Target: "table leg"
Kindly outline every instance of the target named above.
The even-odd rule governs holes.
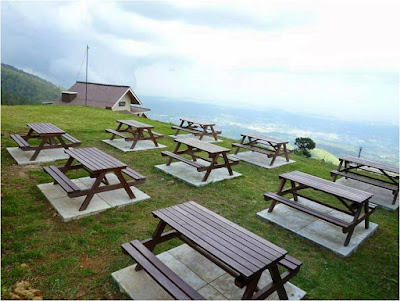
[[[131,199],[135,198],[135,196],[130,187],[123,176],[120,170],[118,170],[114,172],[118,178],[120,182],[130,198]]]
[[[160,220],[152,236],[152,238],[151,242],[148,243],[147,247],[152,253],[157,244],[159,239],[164,231],[167,224],[164,221]],[[138,271],[142,269],[142,268],[138,263],[136,267],[135,266],[135,271]]]
[[[200,135],[199,138],[199,140],[202,140],[203,137],[205,137],[203,136],[207,134],[207,127],[209,126],[205,125],[200,127],[204,128],[203,129],[203,130]]]
[[[365,221],[365,229],[368,229],[369,227],[369,202],[368,200],[364,202],[364,213],[366,214]]]
[[[177,136],[180,130],[181,129],[177,129],[174,135],[175,136]],[[182,120],[179,126],[179,127],[183,127],[184,121],[185,120]]]
[[[193,147],[189,146],[188,145],[188,150],[186,151],[192,158],[192,160],[196,162],[197,160],[197,159],[193,151]]]
[[[40,144],[35,151],[30,160],[30,161],[34,161],[36,159],[40,152],[43,148],[48,138],[47,137],[43,137],[41,138],[42,140]]]
[[[86,210],[95,193],[95,190],[98,188],[102,181],[106,173],[107,172],[103,172],[99,174],[94,183],[90,189],[89,193],[87,194],[85,199],[80,208],[79,207],[79,211],[83,211]]]
[[[181,144],[182,143],[178,142],[173,152],[174,153],[176,154],[178,151],[181,145]],[[167,160],[166,166],[170,166],[170,165],[172,162],[173,158],[171,157],[169,157],[168,162]]]
[[[63,137],[59,136],[57,137],[61,144],[64,148],[64,149],[68,149],[68,146],[62,138]]]
[[[233,174],[233,172],[229,161],[227,157],[226,153],[223,153],[222,155],[225,163],[225,167],[227,168],[230,175],[231,177]]]
[[[213,137],[214,137],[215,141],[218,141],[218,138],[213,126],[210,126],[210,130]]]
[[[280,195],[287,180],[286,179],[282,179],[277,191],[277,194]],[[268,211],[269,213],[272,212],[277,202],[276,200],[272,200],[270,207],[269,205]]]
[[[276,290],[280,300],[288,300],[288,297],[286,291],[284,287],[284,284],[282,280],[280,275],[279,270],[276,264],[274,264],[268,268],[270,272],[271,277],[273,281],[276,286]]]
[[[286,142],[284,145],[283,143],[283,148],[285,155],[286,161],[289,162],[289,153],[288,152]]]
[[[344,160],[340,159],[339,158],[340,162],[338,166],[337,171],[340,171],[342,167],[343,163],[343,161]],[[333,177],[333,181],[334,183],[337,179],[337,175],[334,174]]]
[[[278,145],[273,148],[275,148],[275,152],[272,158],[270,165],[271,166],[273,165],[276,159],[279,154],[280,148],[281,148],[281,144],[278,144]]]
[[[131,145],[130,149],[134,149],[134,148],[139,140],[140,140],[141,136],[143,133],[143,129],[137,129],[137,134],[133,141],[132,145]]]
[[[243,136],[240,142],[240,144],[243,144],[245,140],[246,136]],[[239,151],[240,148],[238,146],[237,149],[236,149],[234,154],[237,155]]]
[[[147,130],[149,134],[149,135],[154,143],[157,148],[158,146],[158,144],[154,135],[153,134],[151,129],[147,129]]]
[[[296,186],[294,181],[290,181],[291,183],[291,187],[293,191],[292,195],[293,194],[294,201],[298,202],[296,201],[298,201],[298,197],[296,189]]]
[[[399,190],[398,190],[394,192],[394,197],[392,203],[392,205],[395,205],[399,192]]]
[[[254,294],[258,289],[257,288],[258,283],[261,276],[261,273],[258,273],[247,285],[244,293],[241,299],[244,300],[250,300]]]
[[[25,141],[26,141],[31,138],[31,136],[33,133],[34,132],[33,129],[30,128],[26,136],[24,137]]]
[[[344,246],[347,246],[349,243],[355,228],[357,224],[357,221],[361,213],[362,207],[363,209],[363,204],[360,204],[358,207],[353,219],[352,226],[348,233],[345,241]]]
[[[206,173],[203,178],[202,181],[203,182],[204,182],[208,179],[209,175],[213,169],[215,164],[217,163],[218,155],[213,155],[212,157],[212,161],[208,168],[207,167]]]
[[[123,124],[121,123],[119,123],[115,131],[119,131],[121,128]],[[112,134],[111,138],[109,139],[112,140],[116,137],[116,134]]]

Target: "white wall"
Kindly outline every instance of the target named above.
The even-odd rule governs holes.
[[[113,111],[130,111],[131,98],[130,97],[128,93],[126,93],[112,108]],[[119,102],[125,102],[125,106],[121,107],[119,106]]]

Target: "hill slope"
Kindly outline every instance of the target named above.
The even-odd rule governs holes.
[[[41,103],[45,101],[52,101],[56,99],[60,96],[60,91],[63,89],[39,77],[5,64],[1,64],[1,104],[13,105],[20,104],[34,104]]]

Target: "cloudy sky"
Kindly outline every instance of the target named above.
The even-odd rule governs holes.
[[[21,2],[13,1],[1,3],[1,58],[3,62],[36,74],[68,89],[77,79],[84,80],[84,69],[79,73],[87,44],[89,44],[89,81],[131,85],[138,95],[159,96],[185,100],[234,106],[247,106],[262,109],[277,108],[289,111],[348,119],[365,120],[398,124],[400,42],[398,31],[400,24],[398,1],[351,1],[232,1],[141,1],[97,2],[85,1],[63,2]]]

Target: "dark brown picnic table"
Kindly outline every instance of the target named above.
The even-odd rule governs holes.
[[[340,176],[369,184],[386,189],[391,190],[393,194],[393,199],[392,204],[395,205],[399,192],[399,168],[397,167],[370,160],[350,156],[339,158],[340,162],[337,169],[330,172],[333,177],[333,181],[336,181],[337,177]],[[385,178],[385,179],[370,176],[373,174],[377,174]],[[356,171],[358,170],[362,171],[362,173]]]
[[[107,132],[112,134],[110,140],[114,140],[115,136],[119,136],[125,139],[125,141],[132,141],[131,149],[134,149],[138,141],[143,140],[149,140],[153,141],[154,145],[158,147],[157,139],[163,137],[163,135],[158,133],[153,132],[152,129],[155,127],[135,120],[117,120],[118,124],[116,130],[110,129],[106,129],[106,133]],[[130,136],[124,135],[126,133],[132,134]],[[148,133],[149,136],[145,136],[144,133]],[[125,129],[122,128],[125,127]]]
[[[257,134],[241,134],[242,138],[240,143],[232,143],[232,147],[237,147],[234,154],[237,154],[241,148],[260,153],[268,156],[268,158],[272,158],[271,163],[270,161],[270,166],[272,166],[278,156],[284,156],[289,163],[289,154],[293,152],[287,149],[288,141],[283,141],[275,138],[261,135]]]
[[[202,299],[204,298],[190,287],[179,277],[170,270],[151,253],[157,245],[171,239],[178,238],[227,272],[234,277],[235,286],[245,289],[242,299],[264,299],[276,290],[280,299],[288,299],[284,284],[296,274],[302,265],[300,261],[288,255],[287,251],[243,228],[200,205],[192,201],[159,210],[153,211],[153,217],[160,219],[152,237],[141,242],[135,240],[122,245],[123,250],[139,263],[135,270],[144,269],[175,299]],[[271,274],[272,282],[261,288],[258,285],[261,275],[267,268]],[[286,270],[281,275],[278,267]],[[172,230],[164,232],[168,225]]]
[[[196,168],[198,172],[206,171],[206,172],[202,180],[204,182],[207,180],[212,170],[220,168],[226,168],[231,176],[233,173],[231,166],[235,165],[239,163],[239,161],[235,159],[228,159],[227,154],[231,151],[229,149],[193,138],[177,138],[173,140],[177,143],[173,152],[165,151],[161,152],[162,156],[168,156],[169,158],[166,165],[169,166],[174,159],[185,163]],[[199,152],[204,152],[208,154],[209,159],[201,157],[195,154]],[[198,157],[199,158],[210,163],[209,165],[205,165],[197,162]],[[184,154],[191,156],[192,160],[180,156]],[[218,163],[218,158],[222,158],[225,163]],[[180,150],[182,145],[187,147],[185,150]]]
[[[188,132],[196,136],[199,136],[199,141],[200,139],[201,141],[204,136],[210,136],[214,137],[215,141],[219,141],[217,135],[222,133],[220,132],[222,131],[217,131],[214,129],[215,123],[204,122],[188,118],[180,118],[181,121],[179,126],[172,126],[171,128],[176,130],[175,135],[174,133],[175,137],[181,130],[184,131]]]
[[[89,148],[69,149],[64,152],[70,156],[64,167],[48,166],[44,167],[44,171],[48,173],[54,180],[58,184],[66,191],[69,197],[73,197],[86,196],[79,210],[80,211],[86,210],[94,195],[97,193],[124,188],[128,195],[132,199],[136,197],[130,188],[130,186],[141,183],[145,181],[145,177],[127,166],[126,164],[101,151],[93,147]],[[95,179],[93,185],[88,189],[81,189],[68,178],[65,174],[68,170],[82,169],[88,172],[91,178]],[[110,184],[105,176],[110,173],[114,173],[117,177],[120,183],[114,184]],[[132,179],[128,182],[123,175],[127,176]],[[78,164],[71,165],[75,160]],[[105,185],[99,186],[103,183]]]
[[[365,228],[369,229],[369,217],[374,211],[376,206],[368,203],[373,194],[323,179],[298,171],[293,171],[279,175],[281,181],[277,193],[268,193],[264,194],[265,200],[273,200],[267,212],[272,212],[277,202],[284,204],[313,216],[331,223],[342,228],[343,233],[347,233],[344,246],[348,245],[356,226],[363,221],[365,221]],[[350,222],[321,212],[310,207],[302,205],[298,203],[298,196],[311,202],[315,202],[344,213],[354,217]],[[310,189],[322,192],[335,197],[344,207],[344,209],[323,202],[298,192],[305,189]],[[293,194],[293,201],[282,196],[286,194]],[[284,185],[290,181],[290,187],[284,190]]]
[[[81,142],[64,131],[51,123],[26,123],[29,128],[27,135],[12,134],[11,137],[18,145],[20,149],[24,151],[27,151],[36,150],[29,161],[34,161],[42,150],[46,149],[67,148],[75,146],[79,146]],[[31,139],[40,139],[40,145],[30,145],[28,141]]]

